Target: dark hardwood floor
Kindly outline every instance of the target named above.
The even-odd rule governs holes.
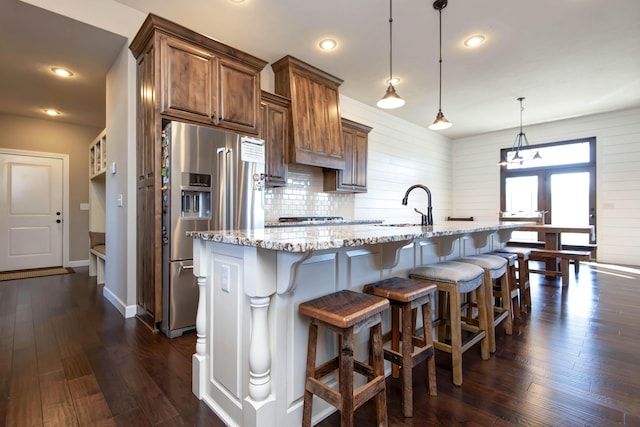
[[[582,265],[578,281],[572,274],[570,286],[562,290],[558,279],[547,281],[537,275],[532,276],[533,311],[518,322],[513,336],[498,333],[497,352],[487,361],[481,361],[478,348],[464,354],[462,387],[452,386],[449,355],[437,353],[438,397],[429,397],[423,380],[424,364],[416,368],[414,418],[402,418],[399,380],[387,379],[389,420],[391,426],[510,426],[579,426],[640,425],[640,269],[600,265]],[[95,278],[88,278],[87,269],[77,269],[77,274],[0,282],[0,426],[27,426],[119,425],[126,426],[220,426],[225,425],[191,393],[191,355],[194,351],[195,335],[191,334],[171,340],[150,331],[135,319],[125,319],[102,296],[102,286],[96,286]],[[375,425],[373,404],[367,403],[356,412],[356,426]],[[339,426],[339,417],[335,414],[322,422],[321,426]]]

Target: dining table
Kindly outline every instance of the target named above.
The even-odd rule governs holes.
[[[590,242],[595,240],[595,227],[592,225],[566,225],[544,224],[532,224],[523,226],[518,230],[525,231],[537,232],[541,241],[544,241],[546,250],[562,250],[562,233],[588,233]],[[550,259],[547,260],[546,265],[547,270],[557,270],[557,259]]]

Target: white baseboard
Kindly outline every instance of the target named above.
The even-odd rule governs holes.
[[[130,318],[135,316],[136,312],[136,305],[130,306],[126,306],[123,301],[110,290],[105,286],[103,288],[103,294],[104,298],[108,300],[125,318]]]
[[[83,260],[69,261],[67,267],[76,268],[81,267],[85,267],[89,265],[89,260],[87,259],[85,260]]]

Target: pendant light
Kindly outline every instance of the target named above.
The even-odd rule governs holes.
[[[392,15],[392,0],[390,0],[389,25],[389,77],[388,86],[385,94],[376,104],[379,108],[388,109],[398,108],[404,105],[405,101],[397,94],[394,85],[393,87],[392,58],[393,54],[392,29],[393,18]]]
[[[543,159],[542,158],[537,149],[532,156],[530,148],[528,149],[529,145],[527,137],[522,128],[522,113],[524,109],[521,102],[526,98],[520,97],[516,99],[520,104],[520,132],[517,134],[511,149],[505,156],[505,158],[498,165],[517,164],[522,164],[527,161]],[[511,159],[508,158],[509,153],[516,151]]]
[[[442,10],[448,5],[448,0],[436,0],[433,4],[434,9],[439,10],[439,109],[435,120],[428,128],[432,130],[442,130],[447,129],[453,125],[445,118],[445,117],[441,110],[442,90]]]

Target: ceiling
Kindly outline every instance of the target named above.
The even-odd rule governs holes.
[[[517,97],[525,97],[523,119],[525,125],[636,107],[640,107],[640,0],[617,0],[611,3],[600,0],[451,0],[443,12],[443,81],[442,110],[454,126],[440,133],[452,139],[519,126],[519,110]],[[272,63],[288,53],[343,79],[342,94],[373,106],[384,93],[389,72],[389,0],[328,0],[320,1],[282,0],[247,0],[239,4],[228,0],[115,0],[122,4],[146,13],[152,12],[268,61]],[[0,71],[0,111],[31,116],[49,105],[69,112],[68,121],[94,125],[101,119],[104,125],[104,75],[124,42],[120,37],[13,0],[0,0],[3,10],[0,16],[0,47],[11,59]],[[438,109],[438,15],[430,0],[396,0],[393,4],[393,75],[401,80],[395,88],[406,101],[405,106],[388,113],[425,127],[433,121]],[[79,71],[77,80],[60,81],[45,73],[49,66],[59,63]],[[474,49],[463,47],[463,39],[478,32],[485,35],[486,43]],[[339,47],[331,52],[323,52],[316,45],[324,37],[336,38]]]
[[[101,128],[105,127],[105,87],[107,71],[126,42],[125,38],[16,0],[0,0],[0,51],[2,55],[2,64],[0,68],[0,112]],[[60,78],[51,73],[50,67],[61,66],[71,69],[76,74],[71,78]],[[60,110],[62,115],[51,119],[41,111],[49,108]]]

